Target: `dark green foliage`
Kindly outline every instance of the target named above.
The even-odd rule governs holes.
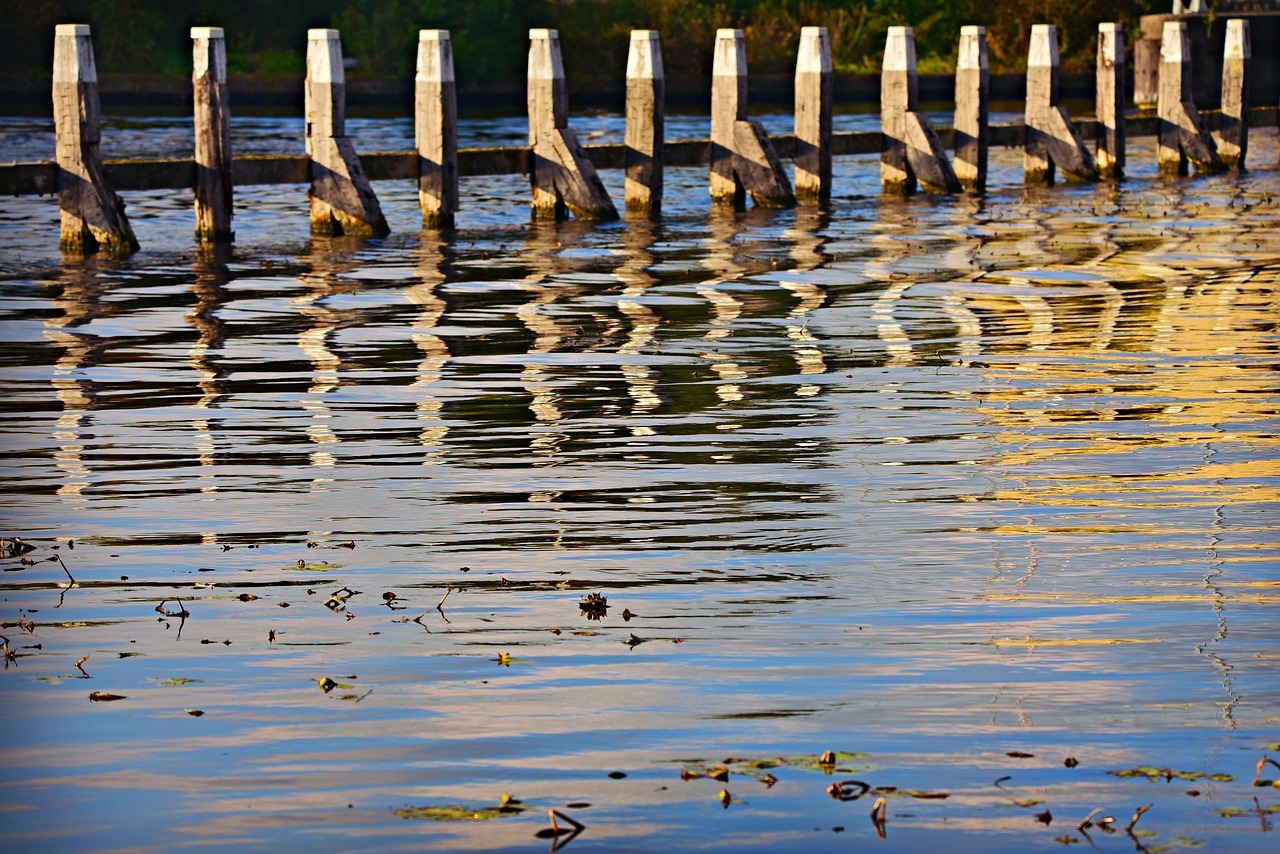
[[[0,33],[0,70],[11,73],[48,71],[55,23],[91,23],[99,66],[105,73],[190,73],[190,25],[214,25],[226,28],[231,71],[273,75],[302,73],[307,28],[331,26],[342,29],[345,55],[358,61],[351,75],[404,77],[413,73],[418,28],[450,29],[459,81],[485,83],[524,79],[528,28],[544,26],[559,29],[569,78],[622,78],[631,28],[648,28],[660,31],[668,77],[709,77],[714,32],[719,27],[739,27],[745,30],[752,73],[788,72],[793,68],[800,26],[821,24],[829,28],[835,63],[839,70],[878,73],[886,26],[912,25],[922,72],[946,72],[952,70],[960,25],[987,25],[993,71],[1022,71],[1031,24],[1056,23],[1064,65],[1080,70],[1092,69],[1097,22],[1120,19],[1132,34],[1140,14],[1161,11],[1145,0],[846,0],[442,0],[315,0],[306,4],[268,0],[16,0]]]

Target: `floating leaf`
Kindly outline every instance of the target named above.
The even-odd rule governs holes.
[[[1077,844],[1081,841],[1066,834],[1055,838],[1055,841],[1065,845],[1073,844]]]
[[[1034,758],[1034,754],[1018,751],[1007,751],[1005,755],[1014,758]]]
[[[1225,807],[1216,809],[1215,812],[1224,817],[1236,817],[1246,815],[1246,810],[1234,807]]]
[[[242,593],[236,597],[234,597],[243,602],[247,602],[256,600],[260,597],[250,593]]]
[[[204,711],[197,709],[185,709],[185,712],[189,715],[195,717],[199,717],[205,715]]]
[[[1063,763],[1065,767],[1070,768],[1076,768],[1079,764],[1078,760],[1074,757],[1066,757]]]
[[[1107,774],[1121,778],[1144,778],[1151,782],[1162,780],[1169,781],[1176,779],[1190,782],[1201,779],[1206,779],[1218,782],[1230,782],[1235,780],[1234,776],[1220,773],[1210,774],[1198,772],[1175,771],[1167,767],[1139,766],[1134,768],[1106,771]]]
[[[950,797],[949,792],[937,791],[903,790],[901,794],[919,799],[945,799]]]
[[[161,687],[178,687],[193,683],[200,683],[204,681],[199,679],[183,677],[172,677],[161,681],[154,677],[150,677],[149,681],[157,682]]]
[[[1014,800],[1013,804],[1020,807],[1027,808],[1043,804],[1045,802],[1040,799],[1027,799],[1023,800]]]
[[[393,814],[405,819],[446,822],[451,821],[461,821],[468,822],[483,821],[517,815],[527,809],[516,801],[510,800],[497,806],[476,808],[457,804],[449,805],[409,807],[392,810]]]

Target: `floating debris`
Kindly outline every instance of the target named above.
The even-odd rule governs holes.
[[[1148,803],[1148,804],[1138,807],[1135,811],[1131,820],[1125,828],[1126,833],[1130,833],[1142,815],[1153,807],[1154,803]]]
[[[202,710],[196,709],[185,709],[186,714],[195,717],[201,717],[206,713]]]
[[[89,694],[89,700],[92,702],[108,702],[122,700],[128,698],[124,695],[120,695],[103,692],[95,691]]]
[[[482,821],[517,815],[527,809],[521,802],[504,793],[498,805],[490,807],[470,807],[457,804],[433,806],[407,807],[392,810],[393,814],[408,820],[447,821],[464,821],[469,822]]]
[[[607,615],[608,609],[607,597],[597,592],[581,597],[579,605],[581,613],[589,620],[601,621]]]

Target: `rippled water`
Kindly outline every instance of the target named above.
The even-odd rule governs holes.
[[[672,170],[664,219],[595,226],[529,223],[524,178],[466,180],[458,232],[420,235],[413,185],[376,185],[395,233],[383,242],[309,238],[304,186],[240,190],[234,250],[196,253],[189,193],[131,193],[126,201],[144,251],[126,261],[59,259],[56,205],[49,199],[5,199],[0,210],[0,415],[4,530],[37,548],[1,559],[0,603],[10,655],[0,676],[1,836],[9,848],[92,849],[545,850],[548,808],[586,824],[568,851],[801,850],[1058,850],[1063,838],[1105,849],[1273,851],[1280,791],[1253,783],[1257,761],[1280,740],[1277,405],[1280,179],[1275,132],[1255,136],[1247,175],[1171,181],[1155,179],[1151,139],[1131,142],[1132,179],[1122,185],[1023,190],[1018,156],[996,151],[988,198],[882,200],[873,157],[837,160],[837,195],[825,210],[710,212],[703,169]],[[531,808],[481,821],[428,821],[424,806],[494,807],[505,791]],[[851,779],[881,789],[845,803],[825,789]],[[1109,775],[1142,765],[1186,773],[1168,779]],[[579,601],[596,592],[608,598],[603,620],[588,620]],[[1075,828],[1097,806],[1120,830]],[[888,799],[885,823],[867,817],[877,793]],[[1154,803],[1129,837],[1122,828],[1144,803]],[[519,134],[499,121],[475,140]],[[843,752],[833,768],[813,761],[826,749]]]

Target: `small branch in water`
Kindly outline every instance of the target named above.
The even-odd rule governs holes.
[[[1147,805],[1141,806],[1136,809],[1133,817],[1125,829],[1126,833],[1130,833],[1142,815],[1147,811],[1153,807],[1154,803],[1148,803]]]
[[[1083,831],[1087,827],[1091,826],[1094,817],[1104,810],[1101,808],[1094,808],[1077,826],[1077,830]]]
[[[436,609],[438,611],[443,615],[442,607],[444,603],[452,591],[452,586],[447,586],[444,594],[437,604]]]
[[[56,560],[64,570],[72,585],[76,585],[77,581],[72,575],[59,554],[55,553],[49,560]]]
[[[89,659],[91,655],[87,654],[82,657],[76,662],[75,667],[87,678],[92,678],[82,667],[83,663]]]
[[[887,801],[882,795],[875,800],[870,816],[878,838],[882,839],[886,839],[886,827]]]

